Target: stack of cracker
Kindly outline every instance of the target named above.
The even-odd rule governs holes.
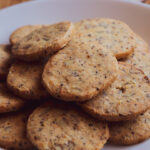
[[[1,45],[0,48],[0,138],[0,147],[8,149],[23,150],[35,149],[44,150],[101,150],[108,141],[114,144],[121,145],[129,145],[138,143],[150,138],[150,54],[148,44],[127,25],[121,21],[105,18],[99,19],[89,19],[74,23],[67,21],[49,25],[30,25],[21,27],[12,33],[10,37],[10,45]]]

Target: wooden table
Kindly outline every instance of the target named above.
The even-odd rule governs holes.
[[[5,8],[12,5],[17,4],[23,2],[28,1],[30,0],[0,0],[0,9]],[[143,1],[145,3],[150,4],[150,0],[140,0]]]
[[[146,2],[144,3],[150,4],[150,0],[145,0],[142,2]]]
[[[0,9],[5,8],[12,5],[17,4],[23,2],[28,1],[30,0],[0,0]]]

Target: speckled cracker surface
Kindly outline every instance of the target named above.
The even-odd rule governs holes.
[[[70,22],[61,22],[56,24],[44,26],[40,28],[35,30],[20,40],[20,41],[13,45],[12,50],[12,52],[13,56],[19,59],[26,61],[34,61],[52,54],[56,52],[62,48],[70,41],[74,28],[73,24]]]
[[[44,88],[42,85],[41,80],[42,73],[43,71],[43,66],[45,65],[38,63],[34,63],[30,64],[18,61],[13,64],[12,65],[10,68],[7,79],[7,84],[11,91],[12,91],[17,95],[23,98],[30,100],[38,100],[43,98],[48,97],[49,94],[48,93]]]
[[[0,147],[10,149],[26,150],[29,149],[33,150],[34,148],[34,147],[27,138],[26,135],[26,125],[29,114],[30,113],[25,111],[23,112],[19,112],[0,115]]]
[[[129,28],[129,26],[122,22],[117,20],[104,18],[100,18],[102,19],[88,19],[80,21],[75,24],[78,32],[80,32],[82,36],[86,36],[92,40],[92,41],[96,41],[108,50],[108,52],[110,51],[115,55],[117,59],[126,57],[133,52],[136,45],[135,38],[134,40],[134,35],[133,31]]]
[[[147,111],[139,116],[134,120],[126,122],[122,122],[111,124],[110,125],[110,141],[115,144],[123,145],[127,145],[136,144],[145,140],[149,138],[150,138],[150,110],[147,110]]]
[[[18,42],[24,37],[31,33],[33,31],[37,29],[42,27],[42,25],[25,25],[27,26],[23,26],[15,30],[10,36],[10,41],[12,44],[16,44]]]
[[[64,103],[58,102],[60,103],[52,103],[50,102],[38,108],[30,115],[27,126],[28,136],[29,138],[36,147],[40,150],[48,150],[46,149],[52,150],[50,149],[56,150],[60,149],[69,150],[77,150],[81,149],[92,150],[100,150],[106,142],[109,137],[109,131],[106,124],[89,117],[74,106]]]
[[[75,34],[72,39],[70,43],[62,50],[60,51],[55,55],[50,58],[44,69],[44,71],[42,77],[44,85],[50,94],[60,99],[67,101],[84,101],[90,99],[95,96],[114,81],[117,75],[118,67],[118,63],[115,57],[98,43],[94,41],[90,41],[90,39],[84,36],[80,36],[80,34]]]
[[[9,51],[10,47],[7,45],[0,45],[0,80],[2,80],[6,78],[9,68],[11,61],[10,49]]]
[[[7,86],[3,83],[0,83],[0,113],[10,112],[12,111],[16,111],[20,109],[24,106],[24,104],[23,100],[17,97],[10,93],[8,89],[7,90]]]
[[[135,117],[136,116],[147,110],[150,106],[150,84],[148,80],[144,74],[141,70],[137,69],[133,66],[123,63],[119,63],[119,70],[118,77],[115,81],[109,88],[105,90],[98,96],[90,101],[85,102],[80,104],[80,105],[83,109],[91,114],[95,117],[109,121],[117,121],[134,119]]]
[[[120,60],[125,62],[131,64],[140,69],[144,71],[145,75],[148,76],[149,80],[150,78],[150,53],[148,45],[140,36],[136,35],[135,35],[137,46],[134,52],[130,56],[123,60]]]

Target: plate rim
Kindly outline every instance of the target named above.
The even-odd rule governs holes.
[[[2,13],[6,13],[6,12],[11,10],[16,9],[19,7],[22,7],[26,5],[34,4],[38,3],[53,2],[58,3],[67,2],[76,1],[74,0],[60,0],[62,1],[58,0],[30,0],[32,1],[27,1],[14,5],[7,7],[1,10],[0,11],[0,16]],[[134,5],[137,6],[148,9],[150,9],[150,5],[140,2],[135,0],[136,1],[131,0],[133,1],[129,0],[111,0],[111,2],[119,3],[128,4]],[[95,2],[105,1],[106,2],[110,2],[110,0],[92,0],[93,4]],[[78,0],[78,2],[84,1],[87,2],[85,1],[89,2],[87,1],[91,2],[91,0],[80,0],[80,1]]]

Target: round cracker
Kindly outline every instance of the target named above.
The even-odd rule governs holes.
[[[59,23],[47,26],[44,26],[40,28],[35,30],[23,38],[17,43],[12,47],[12,52],[13,56],[19,59],[26,61],[32,61],[37,60],[44,57],[52,54],[64,47],[70,40],[73,32],[74,27],[72,23],[70,22],[61,22]]]
[[[80,105],[83,109],[91,114],[95,117],[105,120],[110,121],[118,121],[134,119],[135,117],[136,116],[146,111],[150,106],[150,85],[148,79],[147,79],[142,71],[130,65],[123,63],[119,63],[119,71],[117,80],[114,81],[111,86],[95,98],[90,101],[85,102],[80,104]]]
[[[123,145],[127,145],[136,144],[145,140],[149,138],[150,138],[150,110],[148,110],[143,114],[142,114],[135,119],[135,120],[124,122],[122,122],[110,124],[110,141],[115,144]]]
[[[0,115],[0,147],[10,149],[27,150],[27,149],[29,150],[34,149],[34,147],[27,138],[26,135],[26,125],[28,117],[30,113],[27,111],[23,111],[25,112],[18,112]]]
[[[40,150],[52,149],[55,150],[60,149],[69,150],[71,149],[76,150],[83,149],[90,150],[101,149],[108,139],[109,137],[109,131],[106,124],[89,117],[74,106],[64,103],[58,102],[60,103],[54,103],[50,102],[38,108],[33,112],[29,118],[27,126],[27,129],[29,138],[36,147]]]
[[[25,104],[22,99],[19,98],[10,93],[7,88],[5,84],[4,83],[0,83],[0,113],[15,111],[16,111],[22,108]]]
[[[134,35],[133,31],[129,28],[129,26],[122,22],[117,20],[104,18],[100,18],[102,19],[87,19],[76,23],[76,30],[83,35],[88,37],[89,38],[94,41],[94,40],[98,42],[109,51],[110,51],[115,55],[117,59],[124,58],[126,57],[133,52],[136,45],[135,38],[134,40]]]
[[[137,44],[135,45],[137,45],[135,50],[133,54],[132,54],[127,58],[123,60],[120,61],[122,61],[135,66],[136,67],[142,70],[143,70],[143,71],[148,78],[150,79],[150,53],[148,45],[140,36],[136,35],[135,34],[136,42]]]
[[[15,30],[10,36],[10,40],[11,44],[15,44],[19,42],[22,38],[26,36],[35,30],[42,27],[42,25],[25,25],[27,26],[23,26]]]
[[[15,62],[10,68],[7,79],[7,84],[10,89],[11,90],[17,95],[20,97],[30,100],[38,100],[43,98],[48,97],[49,94],[47,92],[44,88],[41,83],[41,78],[43,70],[43,64],[35,63],[30,64],[22,62]]]
[[[92,42],[88,38],[84,36],[80,36],[79,34],[75,34],[71,41],[64,49],[60,51],[55,55],[50,58],[44,69],[42,77],[44,85],[50,94],[59,99],[67,101],[83,101],[88,100],[99,94],[99,92],[106,88],[108,86],[116,79],[118,68],[118,63],[115,57],[98,43]]]
[[[0,80],[2,80],[6,78],[9,68],[11,61],[11,57],[9,49],[11,47],[8,45],[0,45]]]

